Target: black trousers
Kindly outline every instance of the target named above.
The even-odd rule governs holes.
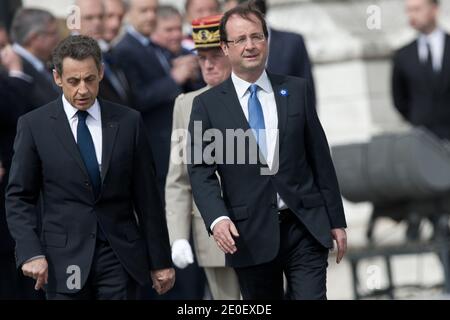
[[[47,300],[132,300],[136,299],[137,294],[137,283],[131,277],[123,267],[108,242],[97,239],[93,261],[89,276],[83,288],[79,291],[72,294],[47,292]]]
[[[326,300],[326,271],[328,264],[328,249],[320,244],[310,233],[306,228],[290,210],[285,210],[280,218],[280,247],[277,257],[272,261],[259,265],[241,268],[235,268],[238,278],[242,295],[244,300],[254,300],[258,299],[267,300],[280,300],[285,298],[293,300]],[[283,286],[283,272],[287,280],[287,294],[285,297]]]

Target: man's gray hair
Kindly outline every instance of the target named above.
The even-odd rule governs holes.
[[[49,12],[45,10],[32,8],[20,8],[16,13],[13,19],[11,27],[11,35],[12,41],[17,43],[20,45],[26,45],[30,38],[33,34],[37,34],[45,32],[47,28],[49,23],[56,21],[55,17]]]

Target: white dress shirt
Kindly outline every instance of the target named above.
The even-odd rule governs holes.
[[[278,116],[276,102],[272,86],[265,70],[255,83],[259,88],[257,92],[257,95],[262,107],[264,117],[267,148],[267,163],[270,169],[272,167],[278,136]],[[233,72],[231,78],[234,86],[243,112],[247,120],[249,119],[248,104],[248,100],[250,96],[250,92],[249,88],[253,84],[240,78]],[[279,210],[288,208],[281,198],[277,193],[277,205]],[[229,217],[222,216],[213,221],[210,228],[212,231],[215,224],[224,219],[229,219]]]
[[[102,127],[100,107],[98,102],[96,99],[94,103],[88,110],[86,110],[89,114],[86,120],[86,124],[91,134],[93,141],[96,155],[100,170],[101,169],[102,149]],[[62,98],[63,102],[64,110],[70,125],[71,130],[76,142],[77,142],[77,134],[78,118],[77,113],[78,109],[72,106],[66,99],[63,94]]]
[[[427,62],[428,56],[427,43],[429,43],[432,56],[432,63],[434,71],[438,72],[441,70],[443,58],[445,42],[445,34],[443,30],[437,27],[433,32],[427,35],[421,33],[418,38],[418,52],[420,61],[423,63]]]

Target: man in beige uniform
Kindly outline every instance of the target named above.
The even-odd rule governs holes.
[[[192,225],[192,231],[199,266],[204,267],[208,282],[213,298],[219,300],[240,299],[240,293],[238,281],[233,269],[225,266],[225,257],[223,252],[219,250],[212,237],[208,235],[201,216],[193,200],[190,183],[185,160],[186,135],[191,112],[193,99],[198,95],[212,87],[219,84],[229,77],[231,70],[230,64],[220,48],[219,26],[221,16],[210,16],[192,22],[194,39],[202,74],[207,86],[199,90],[186,94],[180,95],[176,100],[173,115],[173,126],[171,148],[171,154],[165,190],[166,204],[166,213],[170,239],[172,247],[172,258],[175,265],[180,268],[185,268],[188,264],[193,263],[193,256],[191,247],[188,241]]]

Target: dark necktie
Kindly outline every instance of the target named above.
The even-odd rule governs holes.
[[[434,74],[433,61],[432,56],[433,58],[430,44],[427,40],[426,44],[427,50],[427,57],[426,64],[427,70],[431,73],[429,74]]]
[[[267,148],[265,130],[265,124],[263,112],[261,104],[257,96],[257,92],[259,87],[255,84],[253,84],[249,87],[250,95],[248,101],[249,124],[254,134],[261,151],[265,158],[267,155]]]
[[[77,144],[90,179],[94,193],[96,199],[99,196],[101,187],[101,180],[99,167],[96,155],[95,149],[92,137],[88,128],[86,124],[86,119],[88,115],[88,111],[81,111],[81,110],[77,112],[78,119],[77,132]]]

